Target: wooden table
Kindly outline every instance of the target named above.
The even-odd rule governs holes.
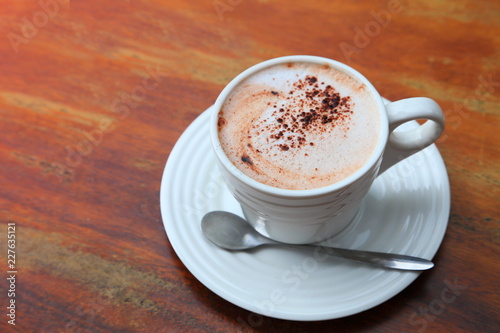
[[[0,277],[0,331],[12,332],[405,332],[499,332],[499,199],[500,2],[492,0],[484,1],[306,1],[299,3],[283,1],[215,0],[205,1],[140,0],[132,1],[6,0],[0,6],[0,134],[0,230]],[[401,293],[375,308],[342,319],[314,322],[295,322],[263,317],[254,320],[251,313],[224,300],[200,283],[185,267],[172,248],[161,220],[159,198],[160,181],[168,155],[184,129],[215,100],[222,88],[238,73],[259,61],[290,54],[311,54],[339,60],[359,70],[390,100],[416,96],[430,96],[440,104],[447,117],[447,129],[437,145],[446,164],[451,186],[451,212],[446,236],[434,260],[436,267],[426,272]],[[14,245],[15,265],[9,268],[8,245]],[[444,293],[452,284],[455,295]],[[15,310],[7,309],[14,300]]]

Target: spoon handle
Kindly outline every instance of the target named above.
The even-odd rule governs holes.
[[[315,251],[319,251],[326,254],[351,260],[365,263],[380,267],[402,270],[426,270],[431,268],[435,265],[431,261],[421,258],[404,255],[396,254],[348,249],[344,249],[321,246],[312,246],[316,248]]]

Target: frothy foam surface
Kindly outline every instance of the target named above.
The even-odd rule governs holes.
[[[256,73],[239,84],[225,101],[219,113],[219,137],[223,149],[233,164],[250,177],[260,182],[271,186],[288,189],[311,189],[329,185],[348,177],[366,163],[374,149],[378,140],[379,118],[376,104],[373,100],[366,86],[338,69],[323,65],[304,63],[274,65]]]

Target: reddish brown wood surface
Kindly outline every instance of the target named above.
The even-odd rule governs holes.
[[[37,332],[459,332],[499,332],[499,195],[500,5],[499,1],[449,0],[332,1],[212,0],[202,1],[144,0],[124,1],[4,0],[0,6],[0,275],[0,331]],[[452,206],[448,229],[432,270],[422,274],[412,285],[390,300],[366,312],[338,320],[299,323],[255,316],[215,295],[193,277],[174,253],[163,228],[159,205],[160,180],[166,160],[181,132],[211,104],[228,81],[247,67],[269,58],[294,54],[312,54],[340,60],[363,72],[387,99],[428,96],[439,102],[447,117],[447,130],[437,145],[447,166],[451,185]],[[16,223],[16,327],[8,324],[7,223]],[[440,301],[449,282],[461,287],[451,302]]]

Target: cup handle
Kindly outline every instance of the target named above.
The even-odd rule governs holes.
[[[409,98],[386,104],[386,109],[389,125],[389,138],[384,153],[383,158],[379,172],[380,175],[395,164],[434,143],[441,135],[445,126],[444,114],[438,104],[431,98],[417,97],[415,98]],[[418,127],[403,131],[393,131],[399,126],[407,122],[418,119],[426,119],[427,121]]]

